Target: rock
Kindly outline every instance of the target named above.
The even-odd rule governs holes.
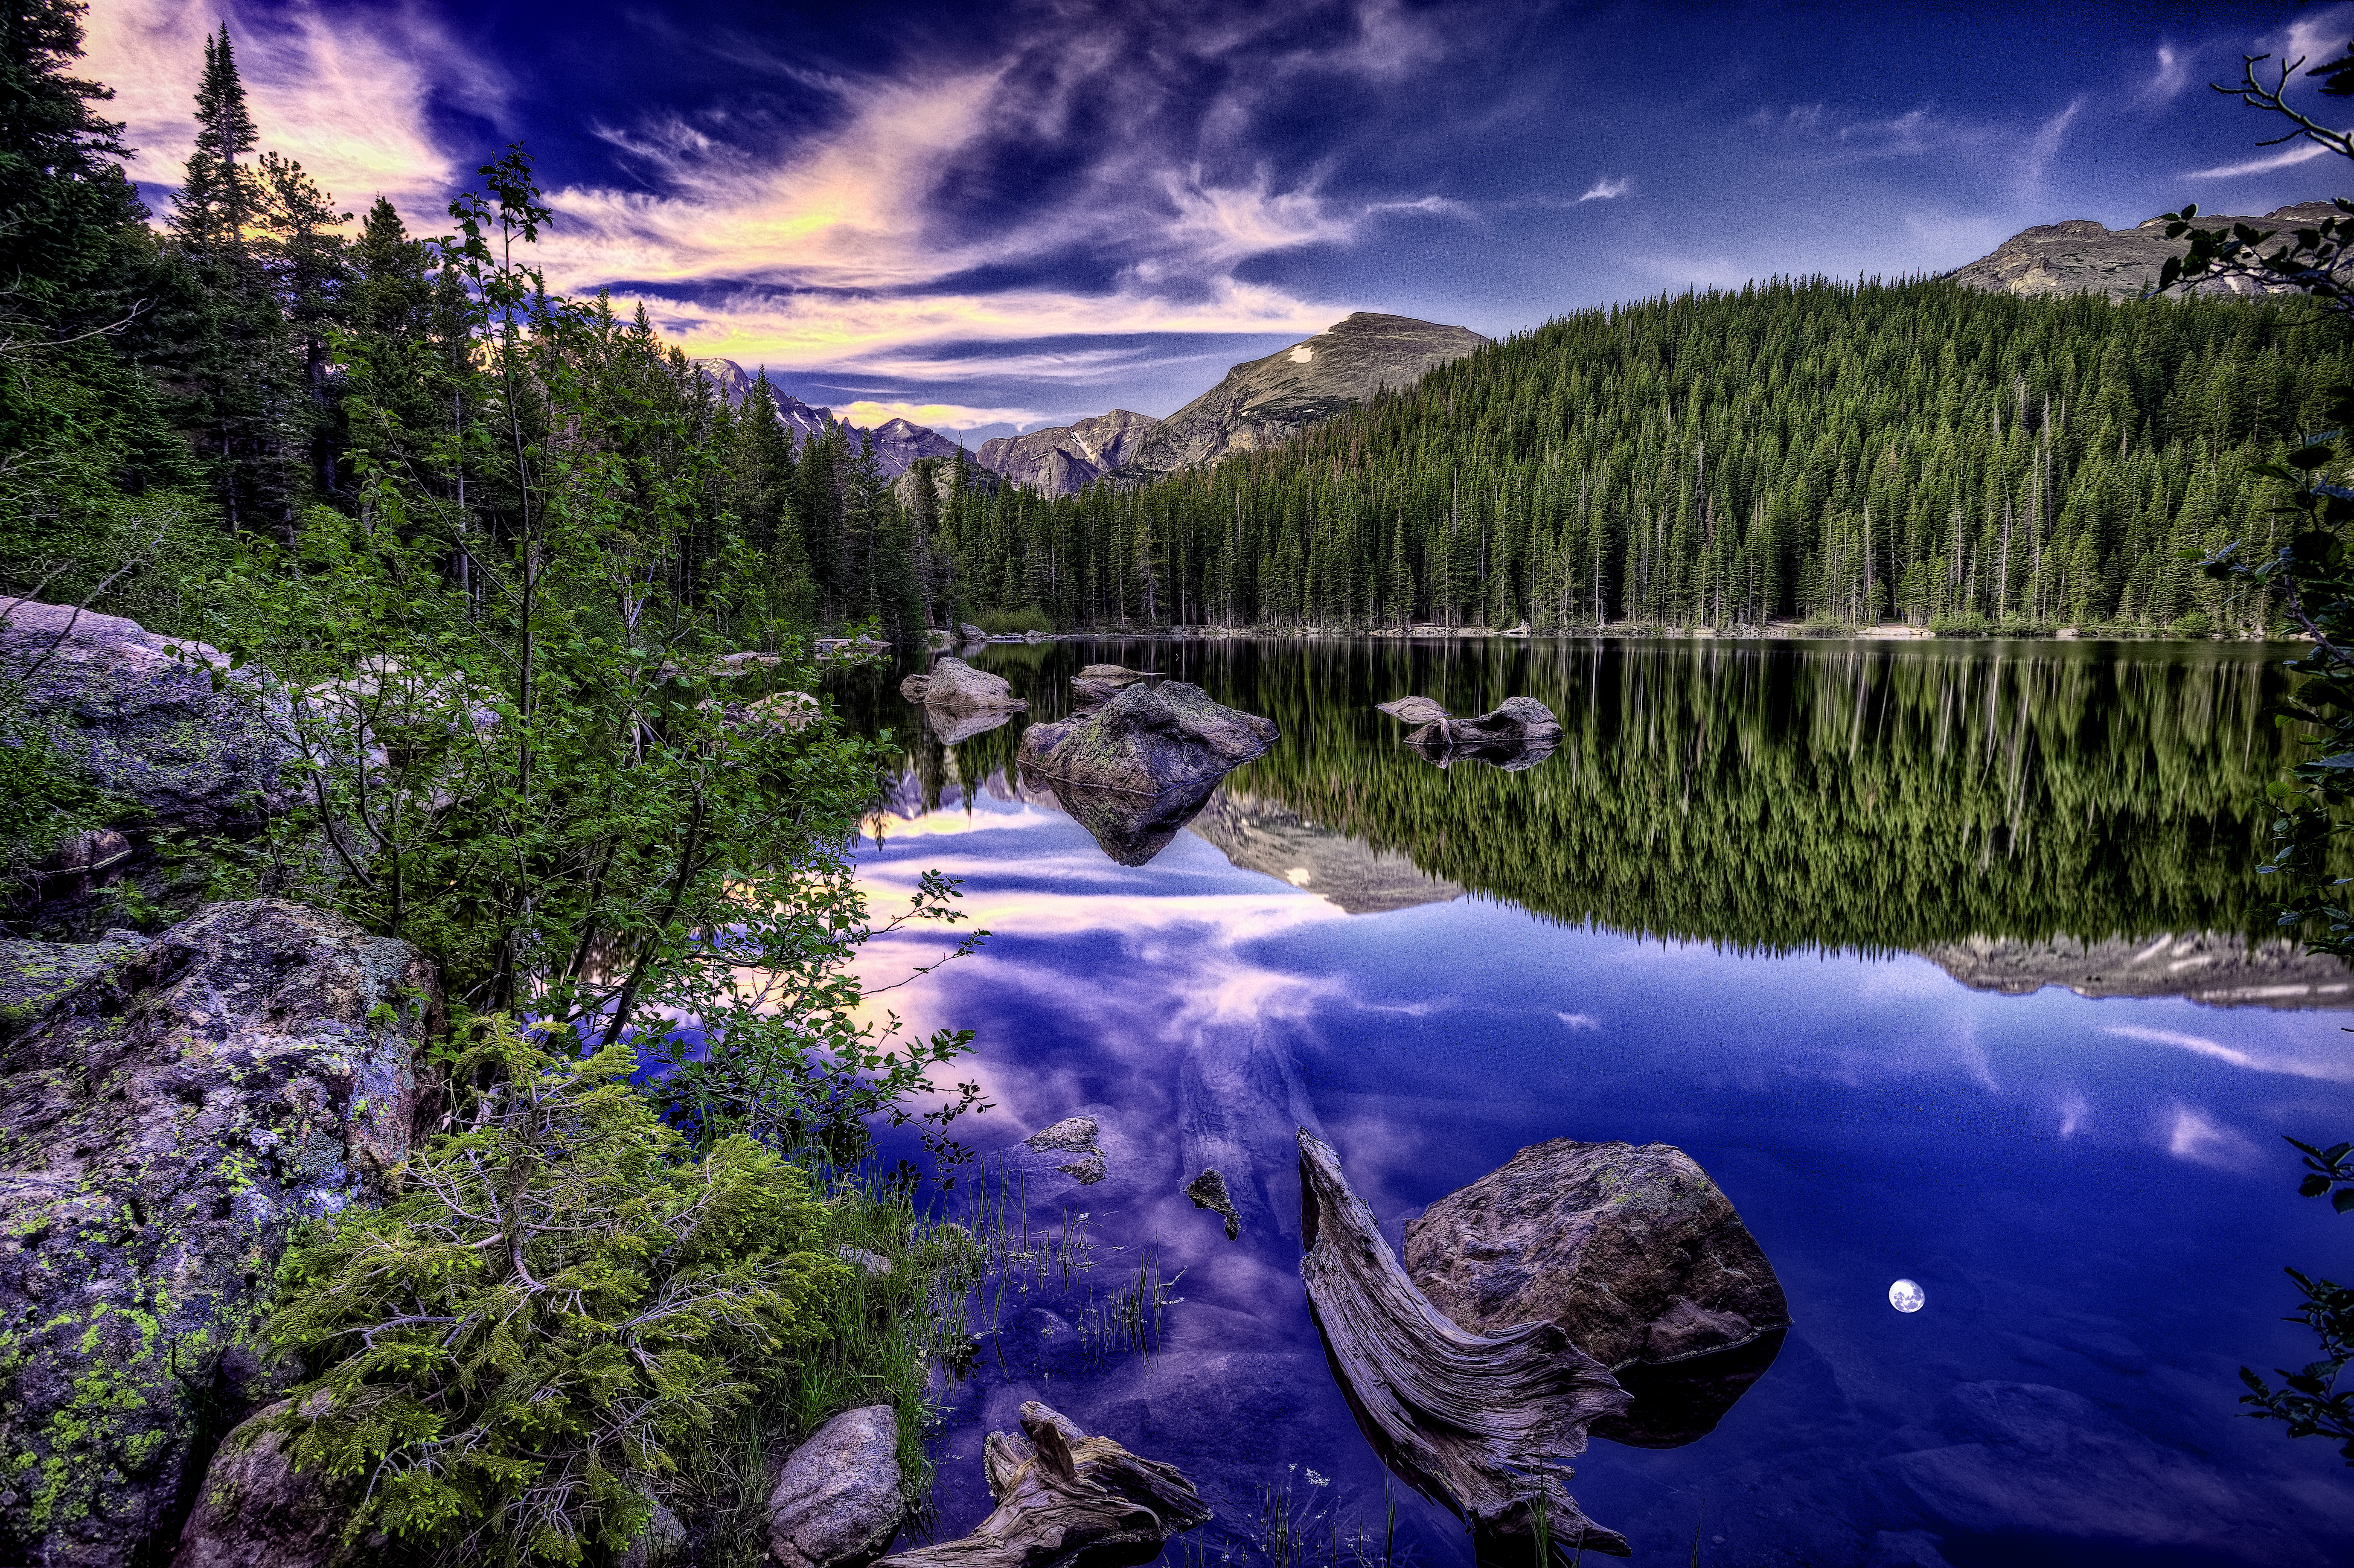
[[[715,662],[713,673],[723,678],[731,678],[755,670],[779,667],[786,662],[781,655],[758,651],[745,651],[721,656]]]
[[[1049,496],[1074,494],[1118,467],[1140,446],[1143,437],[1159,422],[1151,417],[1114,408],[1105,414],[1079,420],[1069,426],[1039,429],[1011,438],[995,438],[982,443],[975,456],[979,464],[1024,489]]]
[[[807,693],[789,690],[776,693],[745,705],[739,724],[758,732],[773,733],[780,729],[801,729],[823,716],[817,698]]]
[[[0,1559],[97,1568],[130,1563],[191,1499],[187,1464],[206,1413],[265,1399],[274,1372],[258,1333],[287,1235],[296,1221],[375,1198],[387,1171],[406,1158],[419,1107],[413,1050],[439,1022],[438,982],[427,960],[404,942],[370,936],[340,916],[274,899],[212,906],[144,944],[113,943],[117,954],[50,999],[24,1033],[0,1046],[0,1223],[16,1245],[0,1255],[0,1330],[12,1351],[0,1397],[0,1439],[11,1459],[43,1477],[0,1496]]]
[[[993,1431],[984,1443],[984,1470],[996,1508],[969,1536],[884,1559],[883,1568],[1070,1568],[1084,1562],[1149,1563],[1168,1539],[1208,1521],[1212,1513],[1190,1481],[1172,1467],[1136,1457],[1108,1436],[1085,1435],[1076,1425],[1034,1399],[1020,1406],[1021,1436]]]
[[[1615,1370],[1638,1362],[1668,1363],[1741,1346],[1790,1322],[1786,1298],[1770,1264],[1724,1194],[1685,1153],[1667,1144],[1587,1143],[1557,1139],[1524,1149],[1500,1168],[1430,1205],[1405,1228],[1405,1266],[1438,1308],[1466,1328],[1490,1331],[1530,1320],[1552,1322],[1585,1351]]]
[[[0,940],[0,1035],[12,1036],[27,1030],[50,1002],[84,980],[144,948],[151,939],[132,931],[110,929],[97,943],[75,944]]]
[[[132,853],[131,841],[122,833],[111,830],[95,830],[69,833],[41,863],[35,874],[46,884],[83,882],[127,861]]]
[[[1304,818],[1280,802],[1223,785],[1189,827],[1238,868],[1257,872],[1323,898],[1352,914],[1392,911],[1460,897],[1464,888],[1425,874],[1404,853],[1376,849],[1367,842]]]
[[[1273,721],[1221,705],[1197,686],[1177,681],[1131,683],[1099,707],[1057,723],[1032,725],[1023,734],[1018,754],[1022,766],[1044,777],[1084,787],[1121,790],[1143,797],[1161,796],[1188,783],[1215,779],[1266,752],[1278,736]]]
[[[1098,1145],[1099,1123],[1090,1116],[1067,1118],[1023,1139],[1024,1146],[1036,1151],[1068,1154],[1074,1158],[1056,1166],[1057,1170],[1083,1185],[1092,1185],[1102,1181],[1107,1173],[1106,1160]]]
[[[1728,1411],[1773,1365],[1783,1346],[1787,1330],[1771,1330],[1742,1346],[1659,1365],[1638,1361],[1615,1370],[1615,1374],[1633,1401],[1621,1414],[1597,1419],[1589,1429],[1594,1436],[1629,1446],[1658,1449],[1679,1447],[1712,1433]]]
[[[784,1568],[862,1568],[887,1548],[904,1516],[904,1499],[897,1457],[898,1428],[893,1406],[881,1404],[845,1411],[825,1422],[788,1457],[768,1501],[771,1555]]]
[[[960,710],[926,705],[923,709],[926,726],[941,746],[952,746],[1003,726],[1011,722],[1015,707],[1006,707]]]
[[[1156,681],[1159,677],[1117,665],[1093,664],[1082,668],[1070,681],[1076,699],[1085,705],[1106,701],[1128,686],[1141,682]]]
[[[1229,1193],[1223,1175],[1214,1168],[1204,1170],[1185,1185],[1182,1191],[1196,1207],[1214,1212],[1223,1217],[1228,1240],[1238,1239],[1241,1222]]]
[[[645,1528],[620,1560],[619,1568],[652,1568],[675,1560],[687,1542],[688,1535],[684,1525],[672,1510],[659,1503],[654,1503]]]
[[[2097,221],[2081,218],[2032,227],[2010,238],[1990,253],[1944,276],[1971,288],[2026,296],[2053,296],[2090,292],[2115,301],[2130,300],[2154,285],[2165,260],[2188,251],[2188,238],[2168,240],[2162,217],[2152,217],[2129,229],[2111,230]],[[2316,201],[2279,208],[2263,217],[2201,215],[2199,225],[2228,229],[2242,223],[2270,233],[2313,224],[2339,216],[2330,201]],[[2252,294],[2266,291],[2245,279],[2220,278],[2204,281],[2185,292]]]
[[[1505,1563],[1532,1552],[1540,1499],[1547,1532],[1562,1552],[1631,1555],[1627,1539],[1589,1520],[1565,1489],[1573,1472],[1558,1461],[1584,1450],[1590,1424],[1625,1409],[1629,1398],[1604,1366],[1549,1322],[1522,1320],[1492,1335],[1472,1331],[1444,1317],[1398,1264],[1370,1210],[1347,1185],[1333,1150],[1304,1128],[1298,1134],[1304,1256],[1300,1266],[1311,1311],[1340,1383],[1364,1433],[1393,1471],[1469,1523],[1485,1558]]]
[[[316,1469],[296,1470],[286,1451],[287,1433],[262,1429],[266,1422],[287,1412],[286,1401],[265,1408],[228,1436],[213,1457],[171,1560],[172,1568],[312,1568],[333,1560],[346,1516],[348,1486],[334,1483]]]
[[[987,642],[989,634],[982,629],[970,623],[962,623],[959,628],[959,632],[963,641],[968,644],[981,644]]]
[[[900,692],[907,700],[923,702],[927,706],[958,710],[1026,708],[1027,703],[1013,696],[1010,684],[1003,677],[974,668],[959,658],[944,657],[936,662],[928,674],[911,674],[903,680]]]
[[[887,1257],[868,1249],[844,1245],[833,1248],[836,1256],[860,1269],[871,1278],[887,1277],[892,1269],[892,1263]]]
[[[291,799],[283,775],[291,753],[282,737],[287,705],[251,668],[228,673],[228,657],[199,642],[152,634],[132,620],[26,600],[7,609],[0,627],[0,674],[24,681],[26,711],[87,779],[160,828],[220,832],[252,827]],[[226,673],[225,687],[216,692],[206,661]],[[168,651],[175,646],[190,656],[176,660]]]

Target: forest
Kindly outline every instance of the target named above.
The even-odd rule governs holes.
[[[2320,390],[2349,371],[2346,344],[2308,301],[2020,299],[1923,279],[1890,283],[1801,278],[1578,312],[1496,344],[1280,447],[1147,484],[1109,477],[1081,495],[1047,501],[931,459],[895,488],[862,433],[842,424],[797,440],[776,418],[765,375],[733,404],[644,317],[610,314],[601,336],[619,395],[666,434],[616,454],[643,516],[659,521],[669,588],[750,629],[834,630],[873,622],[896,641],[960,622],[1064,630],[1193,627],[1286,630],[1845,628],[1893,620],[1938,630],[2101,629],[2247,634],[2268,626],[2267,596],[2200,574],[2194,557],[2267,525],[2266,482],[2250,472],[2320,422]],[[94,110],[105,89],[11,64],[31,87],[5,159],[0,262],[9,270],[0,419],[0,574],[13,591],[80,599],[166,630],[195,630],[188,605],[243,539],[296,546],[314,509],[361,516],[373,476],[393,474],[493,542],[513,520],[514,461],[487,433],[499,402],[467,353],[464,203],[451,234],[383,199],[350,215],[292,159],[263,150],[225,27],[196,72],[198,141],[167,212],[150,215],[122,172],[119,131]]]

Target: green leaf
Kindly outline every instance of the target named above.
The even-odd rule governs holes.
[[[2332,1205],[2336,1213],[2342,1214],[2354,1210],[2354,1185],[2338,1190],[2332,1196]]]

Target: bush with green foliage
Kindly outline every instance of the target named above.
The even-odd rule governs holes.
[[[991,609],[981,613],[975,622],[984,631],[994,635],[1032,632],[1050,633],[1055,630],[1053,620],[1044,609],[1033,602],[1015,609]]]
[[[296,1465],[360,1483],[345,1542],[377,1531],[467,1561],[578,1563],[591,1548],[624,1549],[722,1419],[778,1382],[824,1333],[823,1298],[846,1287],[850,1270],[820,1250],[823,1214],[802,1171],[746,1137],[724,1138],[699,1159],[626,1082],[636,1063],[625,1048],[574,1057],[493,1017],[458,1064],[471,1103],[399,1174],[399,1192],[383,1206],[323,1222],[285,1256],[271,1335],[310,1370],[281,1421]]]

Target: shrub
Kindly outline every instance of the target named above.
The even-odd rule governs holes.
[[[381,1208],[320,1223],[287,1253],[270,1328],[277,1343],[302,1356],[309,1375],[281,1418],[297,1467],[358,1481],[346,1546],[376,1531],[469,1562],[578,1563],[591,1549],[625,1549],[723,1418],[739,1413],[825,1336],[823,1298],[848,1287],[850,1270],[821,1251],[826,1216],[799,1170],[745,1136],[722,1139],[699,1161],[625,1080],[635,1063],[626,1046],[568,1058],[493,1017],[458,1064],[461,1080],[478,1086],[456,1130],[432,1139],[400,1174],[398,1192]]]
[[[2177,635],[2186,638],[2207,638],[2213,633],[2213,620],[2211,615],[2205,611],[2192,611],[2179,618],[2173,622],[2172,630]]]
[[[1051,619],[1043,608],[1031,604],[1013,609],[993,609],[981,613],[975,621],[986,633],[996,634],[1032,632],[1051,633],[1055,629]]]

